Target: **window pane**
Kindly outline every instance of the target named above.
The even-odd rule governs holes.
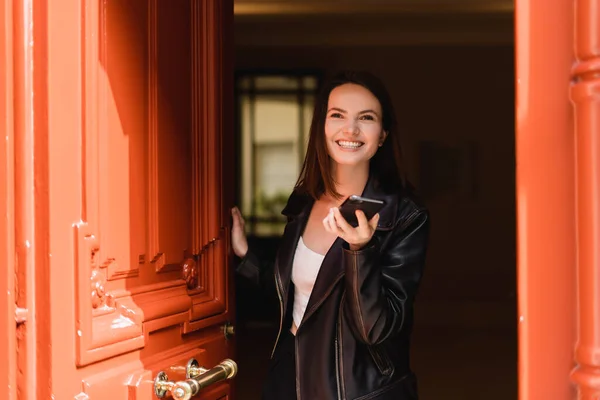
[[[312,90],[316,90],[317,86],[317,80],[314,76],[303,77],[303,85],[304,89]]]
[[[254,112],[255,118],[255,143],[270,142],[297,142],[299,133],[299,121],[300,115],[297,96],[293,95],[256,95],[255,108]]]
[[[296,146],[292,143],[263,144],[257,145],[255,149],[257,179],[255,216],[260,219],[255,228],[255,234],[264,235],[281,233],[283,219],[281,213],[294,186],[297,177]]]
[[[256,147],[257,188],[257,195],[260,199],[261,209],[257,211],[266,215],[279,215],[294,186],[297,176],[297,165],[296,161],[295,147],[293,143],[282,143],[280,144],[261,144]]]
[[[255,88],[258,90],[267,90],[278,89],[289,90],[298,89],[299,85],[299,81],[297,77],[291,76],[257,76],[255,79]]]

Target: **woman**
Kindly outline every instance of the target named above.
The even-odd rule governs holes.
[[[288,218],[275,265],[270,267],[260,262],[248,247],[244,231],[244,222],[238,208],[233,209],[232,246],[235,254],[242,259],[236,271],[258,284],[275,284],[281,307],[281,322],[263,395],[264,400],[346,400],[412,400],[418,398],[416,379],[410,368],[409,347],[413,318],[413,304],[422,274],[429,232],[428,212],[414,197],[405,181],[396,118],[389,95],[379,80],[368,73],[340,73],[324,89],[315,106],[307,152],[300,177],[282,213]],[[345,199],[354,194],[386,201],[384,208],[368,222],[362,211],[355,212],[360,224],[354,229],[341,215],[338,208]]]

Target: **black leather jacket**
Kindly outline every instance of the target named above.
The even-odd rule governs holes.
[[[409,346],[413,320],[413,304],[422,274],[429,233],[428,211],[411,196],[404,194],[385,194],[371,178],[364,191],[363,196],[386,200],[386,205],[380,213],[379,224],[371,242],[360,251],[350,251],[347,243],[339,237],[325,256],[302,321],[296,333],[297,400],[414,400],[418,398],[416,380],[409,364]],[[260,262],[250,250],[237,268],[238,272],[258,284],[275,284],[281,307],[281,324],[274,351],[277,346],[282,330],[291,327],[294,286],[291,282],[292,261],[299,238],[304,230],[314,201],[309,196],[293,193],[282,213],[288,218],[275,264],[272,268]]]

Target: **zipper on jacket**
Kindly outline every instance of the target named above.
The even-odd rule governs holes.
[[[339,367],[339,354],[338,345],[339,347],[338,340],[338,333],[336,329],[335,345],[336,369],[337,394],[338,400],[341,400],[341,389]]]
[[[387,376],[391,375],[393,369],[391,365],[389,360],[383,352],[376,344],[372,346],[368,346],[369,351],[375,363],[381,374]]]
[[[297,399],[295,400],[301,400],[300,380],[299,379],[299,370],[298,349],[298,345],[297,336],[294,336],[295,358],[295,375],[296,391]]]
[[[280,280],[277,271],[276,271],[274,275],[275,283],[279,300],[280,306],[280,324],[278,333],[271,355],[271,359],[273,358],[275,350],[278,344],[279,339],[281,334],[283,323],[283,303],[282,296],[280,292],[280,288],[279,286]]]
[[[345,400],[345,392],[343,378],[343,351],[342,322],[342,312],[343,304],[345,297],[345,293],[341,297],[340,306],[338,312],[338,317],[336,329],[335,345],[336,361],[336,377],[338,396],[338,400]]]

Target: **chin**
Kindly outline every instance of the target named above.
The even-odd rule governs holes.
[[[344,166],[353,167],[358,166],[362,164],[368,163],[369,159],[365,159],[365,157],[352,157],[334,156],[336,157],[332,157],[332,159],[337,165]]]

